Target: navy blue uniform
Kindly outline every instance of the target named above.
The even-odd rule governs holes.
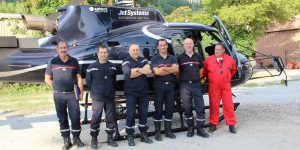
[[[126,101],[127,110],[126,125],[125,127],[128,134],[134,134],[135,120],[136,105],[138,104],[139,120],[139,125],[138,125],[141,132],[146,132],[148,128],[147,125],[148,109],[149,105],[149,101],[147,93],[148,91],[148,84],[146,75],[141,75],[135,78],[130,78],[131,74],[131,69],[136,68],[141,68],[145,66],[148,62],[145,58],[139,57],[137,61],[130,57],[128,57],[123,61],[122,65],[122,69],[125,76],[124,91],[125,91]]]
[[[193,54],[190,58],[186,53],[182,53],[182,54],[177,57],[179,58],[177,58],[180,70],[180,93],[183,105],[185,118],[186,118],[188,126],[193,127],[194,125],[192,109],[193,104],[195,105],[195,109],[197,117],[196,119],[197,123],[197,128],[203,128],[204,123],[205,119],[205,113],[203,96],[202,89],[200,82],[200,76],[199,72],[203,67],[203,60],[200,54],[196,53]]]
[[[90,128],[91,132],[90,133],[91,136],[96,137],[98,137],[101,120],[103,109],[103,107],[105,111],[106,125],[106,131],[109,132],[113,132],[115,127],[114,119],[115,117],[114,113],[115,109],[114,110],[115,106],[114,100],[115,96],[115,88],[114,88],[116,77],[116,68],[111,62],[107,62],[103,64],[99,63],[99,61],[96,61],[96,62],[90,65],[87,70],[86,79],[86,83],[89,88],[90,88],[90,92],[92,100],[92,118]]]
[[[54,99],[57,115],[60,125],[60,132],[63,137],[68,137],[70,134],[68,119],[68,111],[69,115],[72,125],[72,129],[71,129],[73,136],[78,137],[81,131],[80,116],[80,112],[79,103],[75,95],[73,86],[77,84],[77,80],[76,76],[80,73],[79,65],[77,59],[73,58],[74,57],[69,56],[68,60],[64,63],[58,56],[51,59],[48,64],[46,70],[45,74],[50,75],[53,81]]]
[[[176,76],[175,74],[169,74],[164,76],[160,76],[156,75],[154,79],[155,99],[154,103],[155,107],[155,112],[154,121],[162,121],[163,106],[165,102],[165,116],[164,120],[167,121],[171,121],[173,114],[175,96],[175,92]],[[159,54],[152,57],[151,62],[151,67],[152,69],[156,67],[160,68],[161,67],[170,67],[174,64],[178,64],[177,61],[176,57],[172,55],[168,55],[165,59]]]

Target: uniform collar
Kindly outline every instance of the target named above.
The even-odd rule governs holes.
[[[138,62],[140,61],[141,57],[139,56],[137,60],[136,60],[130,56],[129,56],[131,61]]]
[[[69,59],[65,62],[63,62],[60,58],[58,54],[57,59],[57,60],[63,63],[66,63],[70,61],[71,57],[69,54],[67,54],[68,58]]]
[[[184,52],[184,55],[188,57],[189,58],[191,58],[196,55],[196,53],[195,51],[191,57]]]
[[[165,58],[160,55],[160,53],[158,53],[158,56],[162,59],[166,59],[170,56],[169,55],[167,52],[167,57]]]
[[[218,57],[215,55],[214,55],[216,62],[217,62],[221,61],[219,60],[224,61],[224,58],[225,54],[222,54],[224,55],[220,58],[216,58]]]

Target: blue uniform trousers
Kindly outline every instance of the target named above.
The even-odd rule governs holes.
[[[184,111],[185,118],[189,127],[193,127],[194,126],[194,122],[192,110],[193,110],[193,105],[194,105],[196,113],[196,123],[197,121],[196,127],[199,128],[203,128],[205,119],[205,113],[204,102],[201,85],[200,82],[191,82],[193,83],[185,82],[181,82],[180,85],[180,93],[182,101],[182,103]]]
[[[80,135],[81,131],[80,112],[79,103],[75,96],[75,93],[73,92],[54,92],[54,99],[56,110],[57,116],[59,120],[61,136],[66,137],[68,137],[70,134],[70,130],[69,126],[68,117],[69,115],[71,122],[71,131],[73,136],[77,137]]]

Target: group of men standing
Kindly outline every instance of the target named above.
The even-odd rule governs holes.
[[[200,54],[194,51],[194,44],[192,39],[188,38],[183,42],[185,51],[178,57],[168,54],[168,43],[164,38],[157,41],[158,54],[152,57],[150,66],[147,59],[140,57],[139,45],[134,43],[129,46],[129,56],[122,62],[122,70],[124,74],[124,90],[126,98],[127,115],[126,120],[126,131],[129,146],[135,146],[133,133],[134,134],[136,110],[138,108],[139,120],[138,126],[140,131],[140,138],[141,142],[150,143],[154,142],[147,136],[147,124],[149,100],[148,97],[148,84],[147,75],[153,72],[154,76],[154,96],[155,114],[154,118],[155,130],[155,140],[162,141],[161,130],[161,123],[164,121],[165,136],[171,139],[176,138],[171,129],[175,99],[175,86],[178,80],[184,113],[188,128],[187,136],[191,138],[194,134],[194,120],[196,120],[197,135],[208,139],[209,136],[204,129],[205,113],[202,89],[200,82],[201,78],[207,78],[209,83],[210,115],[209,119],[210,123],[209,132],[214,132],[219,121],[219,106],[221,98],[222,101],[225,119],[231,133],[236,133],[235,125],[236,123],[234,113],[230,81],[236,70],[235,61],[229,56],[225,54],[225,46],[221,43],[217,43],[215,47],[215,55],[209,57],[204,61]],[[69,149],[72,145],[70,138],[70,133],[67,109],[72,123],[73,144],[79,147],[84,146],[79,137],[81,129],[80,122],[80,115],[78,99],[82,100],[83,85],[79,67],[77,60],[67,54],[68,45],[63,41],[58,43],[57,48],[58,56],[49,61],[46,71],[45,79],[46,83],[53,87],[55,105],[60,125],[61,134],[64,140],[64,144],[63,149]],[[91,145],[92,149],[98,149],[98,136],[103,108],[105,110],[107,141],[109,145],[116,147],[119,145],[113,140],[113,134],[115,130],[115,122],[114,124],[115,113],[114,106],[116,74],[116,69],[115,65],[108,61],[108,51],[106,47],[100,46],[97,53],[99,60],[89,66],[86,75],[86,83],[90,90],[92,101],[92,118],[90,128],[90,135],[92,136]],[[76,97],[74,93],[74,85],[78,85],[81,94]],[[196,113],[196,118],[193,117],[193,106]]]

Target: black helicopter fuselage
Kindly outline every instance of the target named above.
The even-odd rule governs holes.
[[[92,63],[97,61],[97,50],[100,45],[104,45],[108,47],[109,53],[109,61],[116,64],[118,73],[117,78],[117,90],[123,91],[123,84],[124,76],[121,69],[122,60],[128,56],[128,46],[132,43],[137,43],[140,48],[140,55],[149,60],[158,53],[156,46],[157,39],[166,38],[169,45],[169,53],[176,56],[184,52],[182,45],[182,40],[187,37],[193,38],[195,43],[195,51],[205,57],[214,53],[213,42],[208,46],[203,47],[204,37],[209,38],[213,41],[220,41],[224,43],[226,47],[226,53],[234,58],[238,67],[238,71],[232,79],[232,86],[236,86],[248,80],[252,74],[252,70],[248,59],[242,54],[238,53],[229,35],[222,22],[215,16],[216,21],[214,24],[216,27],[192,23],[166,23],[158,11],[154,9],[113,7],[103,6],[81,6],[72,6],[59,10],[61,14],[58,18],[58,24],[53,36],[46,37],[38,40],[38,46],[22,47],[24,40],[11,37],[11,39],[17,41],[15,45],[11,43],[7,46],[0,44],[0,81],[11,82],[33,82],[35,83],[44,82],[44,74],[46,65],[50,58],[56,56],[56,44],[61,40],[67,41],[69,48],[68,54],[78,59],[82,72],[83,79],[85,76],[86,68]],[[153,75],[149,75],[150,87],[153,80]],[[219,30],[225,30],[227,34],[222,34]]]

